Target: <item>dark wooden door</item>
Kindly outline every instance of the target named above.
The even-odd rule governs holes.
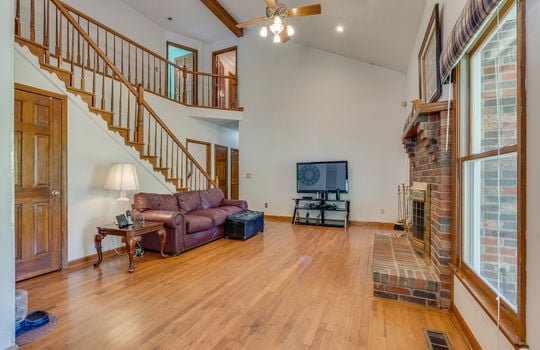
[[[34,92],[15,89],[15,98],[14,146],[15,218],[16,277],[17,281],[60,269],[62,268],[62,192],[62,140],[63,104],[61,99]]]
[[[229,198],[228,195],[228,148],[224,146],[215,145],[215,156],[214,154],[215,164],[214,168],[215,170],[215,175],[219,181],[219,187],[225,195],[225,198]]]
[[[231,148],[231,199],[239,199],[239,150],[237,149]]]

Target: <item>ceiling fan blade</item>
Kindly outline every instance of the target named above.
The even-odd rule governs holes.
[[[292,8],[287,10],[287,16],[290,17],[297,17],[304,16],[317,15],[321,13],[321,5],[319,4],[313,4],[315,5],[301,6],[303,7]]]
[[[260,22],[265,21],[266,17],[260,17],[258,18],[252,19],[248,21],[241,23],[237,24],[236,27],[239,28],[244,28],[250,25],[252,25]]]
[[[280,36],[281,43],[283,43],[287,42],[290,38],[288,34],[286,29],[285,29],[279,34]]]
[[[273,10],[277,8],[278,7],[277,2],[276,0],[265,0],[267,7],[268,7]]]

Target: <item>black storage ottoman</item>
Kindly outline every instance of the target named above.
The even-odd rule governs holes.
[[[245,240],[264,230],[264,213],[250,210],[246,210],[229,216],[226,220],[224,228],[224,234],[226,238]]]

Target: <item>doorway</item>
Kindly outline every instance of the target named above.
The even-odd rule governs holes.
[[[67,265],[66,198],[65,184],[66,160],[66,97],[45,91],[17,84],[15,88],[14,149],[14,174],[15,196],[14,220],[15,242],[16,276],[17,281],[58,270]]]
[[[217,177],[219,181],[218,188],[220,188],[224,194],[225,198],[229,198],[228,193],[228,149],[226,146],[216,145],[214,147],[214,156],[215,162],[214,166],[215,172],[215,177]]]
[[[186,83],[184,88],[183,72],[179,68],[169,65],[167,72],[167,96],[171,99],[190,105],[197,105],[197,80],[193,74],[188,74],[186,78]],[[179,67],[185,67],[189,71],[197,72],[198,66],[198,51],[192,48],[167,41],[167,60]],[[185,91],[185,101],[184,98],[184,89]]]
[[[238,108],[237,103],[237,85],[236,81],[237,77],[237,46],[236,46],[212,52],[212,73],[218,75],[230,77],[228,78],[213,78],[213,103],[214,107],[226,109],[234,109]]]
[[[231,165],[230,163],[231,171],[231,199],[239,199],[239,150],[234,148],[231,148]]]
[[[211,172],[211,145],[210,143],[192,139],[186,139],[186,147],[188,151],[203,168],[209,175]],[[207,180],[206,188],[209,188],[209,183]]]

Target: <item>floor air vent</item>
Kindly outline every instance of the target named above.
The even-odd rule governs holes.
[[[424,333],[429,350],[451,350],[453,349],[448,339],[448,338],[444,332],[436,331],[432,330],[424,329]]]

